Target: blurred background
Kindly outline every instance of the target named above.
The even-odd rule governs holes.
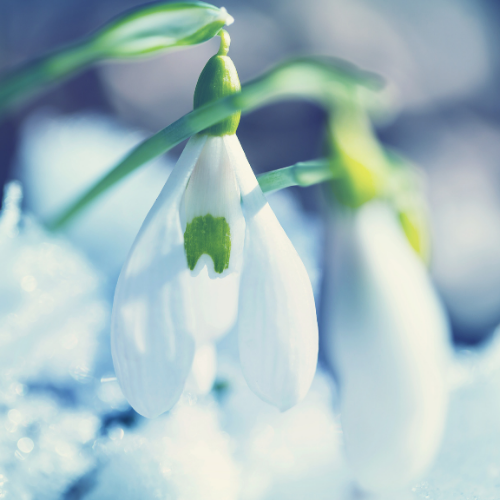
[[[284,58],[301,54],[325,54],[340,57],[381,74],[388,82],[387,92],[393,104],[394,115],[376,128],[382,141],[400,151],[428,173],[427,192],[431,208],[433,231],[432,273],[450,314],[455,340],[473,344],[488,336],[500,320],[500,201],[497,194],[500,189],[500,124],[500,61],[498,57],[500,6],[495,0],[422,0],[414,3],[401,0],[293,0],[253,1],[229,0],[223,4],[236,21],[229,29],[232,39],[231,54],[244,83]],[[76,117],[94,117],[105,129],[115,125],[130,134],[139,133],[131,143],[125,142],[98,167],[90,157],[77,167],[100,175],[137,141],[169,124],[192,109],[192,97],[197,78],[207,59],[217,50],[218,39],[201,45],[144,61],[101,64],[51,89],[0,122],[0,183],[25,177],[25,205],[42,219],[72,197],[55,200],[51,194],[34,192],[34,177],[38,186],[62,175],[54,171],[54,162],[76,161],[57,155],[58,124]],[[0,73],[90,33],[116,15],[144,3],[132,0],[1,0],[0,5]],[[311,103],[294,101],[276,104],[243,116],[238,134],[255,172],[263,172],[322,155],[325,115]],[[318,212],[318,187],[293,192],[307,212]],[[79,190],[62,182],[60,189],[74,194]],[[183,145],[169,153],[169,159],[176,159]],[[77,170],[67,163],[67,170]]]
[[[295,408],[280,415],[250,392],[239,370],[235,332],[200,353],[202,377],[193,370],[186,393],[174,410],[151,422],[131,411],[115,380],[109,350],[109,316],[116,279],[132,241],[182,149],[182,144],[127,178],[101,198],[60,235],[47,234],[38,224],[54,215],[101,176],[139,142],[190,111],[198,74],[218,48],[219,39],[147,60],[102,63],[50,89],[0,120],[0,186],[11,182],[0,216],[0,498],[53,499],[163,498],[241,500],[364,498],[354,489],[342,455],[336,385],[322,363],[307,399]],[[455,499],[465,489],[463,498],[498,499],[500,468],[500,341],[492,335],[500,321],[500,92],[500,29],[500,3],[496,0],[227,0],[223,5],[236,20],[228,29],[232,39],[230,54],[244,84],[284,58],[310,54],[335,56],[381,74],[388,84],[384,93],[393,111],[376,125],[379,138],[423,169],[432,225],[431,275],[449,313],[457,354],[449,385],[455,388],[442,450],[432,471],[403,498]],[[119,14],[144,2],[127,0],[0,0],[0,75],[43,54],[85,36]],[[280,102],[243,116],[238,134],[252,167],[258,173],[324,155],[325,114],[309,102]],[[294,188],[269,196],[269,202],[305,264],[319,305],[325,261],[322,187]]]

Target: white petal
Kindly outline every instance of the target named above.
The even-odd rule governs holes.
[[[304,397],[310,386],[316,369],[318,349],[318,332],[315,306],[311,284],[303,264],[294,248],[268,204],[261,190],[236,136],[224,136],[242,195],[246,229],[244,260],[240,289],[238,327],[240,358],[244,375],[251,389],[264,400],[276,406],[283,411],[293,406]]]
[[[240,200],[240,194],[233,169],[226,150],[226,145],[222,137],[208,136],[200,156],[191,177],[183,199],[184,217],[184,227],[196,217],[210,215],[216,218],[224,217],[230,229],[231,249],[228,269],[221,273],[215,272],[212,258],[204,253],[197,262],[192,274],[196,276],[206,265],[211,278],[220,278],[241,269],[245,231],[245,223],[242,212]]]
[[[205,344],[197,345],[190,374],[186,383],[186,390],[199,395],[204,395],[210,392],[216,379],[217,357],[216,349],[213,343],[207,343]]]
[[[440,443],[447,407],[446,368],[449,354],[448,341],[448,327],[440,305],[422,263],[408,244],[391,210],[379,201],[364,206],[355,214],[338,215],[333,248],[331,252],[334,261],[333,274],[328,277],[327,293],[331,295],[331,313],[325,326],[331,336],[328,353],[341,384],[341,417],[348,456],[358,482],[367,490],[380,491],[398,489],[416,480],[433,460]]]
[[[194,326],[189,284],[189,275],[184,252],[182,231],[179,213],[180,202],[190,175],[207,138],[194,136],[187,144],[177,164],[143,224],[120,274],[115,294],[111,330],[111,344],[113,361],[117,377],[124,395],[136,411],[144,416],[152,418],[171,408],[179,398],[191,366],[194,352],[193,330]]]
[[[211,279],[205,266],[196,277],[192,277],[191,281],[191,285],[195,307],[196,325],[195,338],[197,342],[203,343],[213,341],[225,335],[233,327],[236,322],[238,307],[238,300],[240,280],[240,274],[236,272],[228,275],[221,279]]]

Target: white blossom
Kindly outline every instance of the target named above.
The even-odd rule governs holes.
[[[357,480],[363,488],[373,491],[395,490],[416,480],[427,468],[434,458],[439,447],[445,419],[448,399],[446,376],[448,356],[448,325],[424,266],[406,240],[394,214],[383,202],[371,202],[354,213],[341,213],[337,215],[332,248],[333,267],[328,279],[331,302],[326,324],[329,342],[327,352],[340,383],[341,416],[347,455]]]
[[[179,398],[192,365],[196,341],[202,345],[225,333],[235,319],[237,307],[240,354],[243,372],[249,385],[261,398],[283,410],[290,408],[305,396],[315,373],[318,348],[317,322],[312,288],[304,266],[267,202],[235,134],[214,137],[204,134],[190,139],[177,164],[140,230],[119,277],[114,300],[111,343],[115,370],[124,394],[135,410],[147,417],[154,417],[171,408]]]

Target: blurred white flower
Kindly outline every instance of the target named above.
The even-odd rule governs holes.
[[[122,270],[116,289],[112,322],[112,352],[116,373],[124,394],[135,409],[144,416],[154,417],[171,408],[179,398],[192,364],[195,341],[205,342],[227,331],[228,317],[233,319],[238,303],[238,326],[241,365],[248,384],[261,398],[283,410],[290,408],[306,395],[315,373],[318,347],[317,324],[312,288],[303,264],[265,199],[235,134],[218,137],[201,135],[191,138],[142,227]],[[213,315],[212,331],[207,332],[206,315],[202,310],[205,301],[213,300],[227,285],[233,292],[232,300],[217,304],[220,314]],[[235,298],[239,281],[239,300]]]
[[[446,373],[449,356],[447,323],[424,266],[407,242],[394,214],[381,202],[371,202],[354,213],[338,213],[329,250],[333,260],[332,270],[327,279],[325,329],[328,335],[327,353],[340,383],[341,418],[347,454],[356,479],[364,489],[377,492],[401,489],[421,475],[433,460],[440,444],[446,413],[448,397]]]
[[[96,114],[86,113],[63,116],[47,109],[32,114],[23,124],[16,173],[22,181],[25,193],[25,204],[28,210],[41,220],[48,220],[54,217],[101,178],[128,152],[146,137],[144,133],[126,127],[110,117]],[[65,235],[74,245],[82,250],[103,271],[114,278],[119,273],[121,264],[124,260],[141,224],[166,180],[173,164],[164,157],[151,161],[148,166],[135,172],[86,209],[74,223],[65,228]]]

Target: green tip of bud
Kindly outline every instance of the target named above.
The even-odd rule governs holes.
[[[211,102],[241,91],[241,84],[234,64],[230,58],[226,55],[229,49],[230,41],[229,35],[224,29],[219,32],[221,39],[220,49],[217,54],[208,61],[200,75],[196,87],[194,95],[194,107],[195,109]],[[202,132],[215,136],[230,135],[235,134],[240,121],[241,112],[238,112],[210,127]]]

